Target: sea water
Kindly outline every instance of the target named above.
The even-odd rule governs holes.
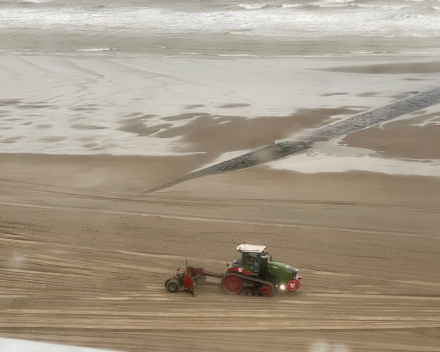
[[[416,54],[435,54],[440,42],[440,2],[436,0],[341,0],[297,1],[281,0],[244,2],[244,0],[205,1],[133,0],[0,0],[0,49],[4,52],[63,53],[70,52],[119,54],[200,55],[282,55],[383,54],[391,53]]]

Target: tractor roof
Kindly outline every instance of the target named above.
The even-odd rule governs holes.
[[[237,251],[242,252],[263,253],[262,252],[265,250],[266,246],[260,245],[246,244],[242,244],[237,247]]]

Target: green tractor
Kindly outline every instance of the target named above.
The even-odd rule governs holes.
[[[195,284],[205,282],[207,277],[211,277],[221,279],[221,286],[224,292],[228,294],[234,294],[272,297],[276,290],[283,291],[295,291],[300,287],[301,283],[302,277],[298,275],[298,269],[280,262],[273,261],[271,256],[265,251],[266,246],[246,244],[242,244],[237,247],[238,251],[242,253],[242,258],[234,261],[232,265],[227,264],[227,270],[225,274],[220,274],[207,271],[202,268],[197,268],[187,265],[185,272],[179,272],[178,268],[176,275],[171,275],[166,279],[164,284],[168,291],[173,293],[179,291],[179,288],[183,286],[184,290],[194,295],[194,288]]]
[[[242,244],[237,247],[237,251],[241,252],[242,258],[233,262],[232,266],[228,266],[227,270],[222,279],[221,284],[223,291],[229,294],[254,295],[258,296],[261,295],[269,297],[273,295],[276,290],[285,291],[295,291],[300,287],[301,283],[302,277],[298,275],[298,269],[286,264],[274,261],[265,250],[267,246],[247,244]]]

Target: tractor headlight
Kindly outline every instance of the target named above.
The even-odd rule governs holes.
[[[284,290],[285,289],[285,285],[283,284],[281,284],[280,287],[281,290]]]

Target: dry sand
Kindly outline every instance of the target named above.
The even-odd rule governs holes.
[[[8,78],[11,89],[3,101],[2,140],[8,153],[0,154],[0,336],[129,351],[376,351],[438,351],[440,347],[440,235],[440,177],[405,175],[368,171],[299,173],[264,165],[250,169],[192,180],[148,195],[140,195],[145,189],[176,179],[226,153],[249,148],[268,139],[265,131],[280,139],[349,115],[351,110],[360,111],[396,100],[396,95],[434,86],[437,77],[406,73],[395,77],[325,71],[330,66],[365,66],[364,60],[256,60],[251,60],[211,61],[179,59],[186,70],[179,71],[171,62],[134,59],[91,59],[86,73],[84,59],[52,58],[53,69],[44,57],[21,58],[15,63],[8,57],[2,57],[2,66],[22,65],[40,86],[19,88],[23,78],[10,72]],[[162,281],[187,261],[219,273],[238,256],[235,246],[243,241],[266,245],[275,259],[298,267],[305,280],[299,291],[270,298],[225,296],[214,279],[196,288],[197,297],[166,292]],[[428,111],[349,135],[336,146],[326,145],[298,156],[314,159],[326,147],[330,157],[366,150],[369,156],[396,163],[410,157],[415,166],[438,157],[435,107]],[[303,83],[296,98],[286,103],[287,93],[264,100],[264,79],[273,77],[274,92],[282,92],[288,83],[276,82],[284,69],[295,62],[302,67],[287,70],[287,81],[303,76]],[[79,153],[81,143],[98,143],[107,153],[141,151],[144,155],[65,155]],[[134,79],[133,94],[140,97],[145,93],[151,109],[130,104],[124,87],[129,85],[129,79]],[[240,82],[265,66],[266,70],[247,93]],[[185,92],[177,93],[161,103],[160,99],[184,84],[192,89],[193,98],[185,104]],[[162,136],[146,136],[149,118],[163,125]],[[230,83],[221,75],[233,68],[242,75]],[[65,126],[64,134],[56,136],[46,130]],[[206,114],[183,124],[188,113]],[[193,88],[208,77],[209,88]],[[273,116],[268,112],[283,101],[284,105]],[[228,86],[234,99],[225,99],[224,88]],[[253,126],[259,133],[252,136],[244,125]],[[107,121],[105,133],[89,126],[102,126]],[[47,146],[57,156],[40,153]],[[129,76],[111,74],[117,67]],[[312,89],[314,82],[322,82],[319,92]],[[75,123],[76,114],[85,114],[82,122]],[[35,109],[46,112],[32,120]],[[40,127],[23,127],[28,121]],[[57,141],[39,138],[67,137]],[[87,88],[94,79],[96,90]],[[86,147],[88,154],[101,152]],[[49,115],[54,104],[58,114]],[[296,156],[280,161],[289,164]],[[105,147],[116,139],[119,145]],[[184,150],[173,149],[181,142]],[[8,143],[3,139],[21,137]],[[397,135],[399,143],[388,139]],[[253,103],[243,102],[252,95]],[[200,102],[210,100],[209,108]],[[220,71],[210,72],[214,64]],[[355,84],[365,76],[363,85]],[[153,144],[162,138],[165,144]],[[270,115],[277,121],[270,125]]]
[[[352,351],[438,351],[440,319],[439,229],[440,221],[440,178],[391,176],[366,172],[306,175],[260,167],[191,181],[151,195],[137,196],[148,182],[158,182],[147,177],[183,172],[180,165],[169,169],[169,162],[155,162],[147,159],[98,157],[41,157],[38,163],[29,155],[2,156],[0,246],[1,270],[1,336],[132,351],[145,350],[162,351],[259,351],[310,350],[311,346],[345,346]],[[304,284],[297,293],[276,296],[272,299],[224,296],[215,280],[196,288],[198,296],[194,298],[184,293],[168,294],[162,281],[188,258],[190,263],[220,272],[238,256],[234,246],[243,241],[266,244],[276,259],[297,266],[304,277]],[[83,179],[102,174],[108,176],[89,186],[83,185]],[[140,165],[154,165],[154,173],[147,173]]]

